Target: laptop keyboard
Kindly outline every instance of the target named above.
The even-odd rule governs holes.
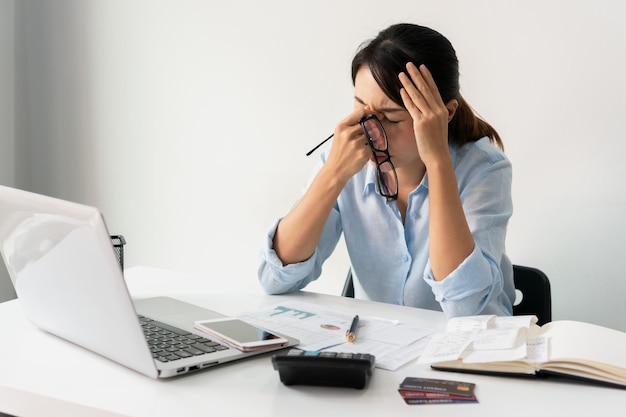
[[[220,343],[175,327],[153,320],[139,314],[138,317],[142,327],[154,359],[164,362],[172,362],[180,359],[230,349]]]

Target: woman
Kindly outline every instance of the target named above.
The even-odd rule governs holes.
[[[265,291],[272,294],[296,291],[319,277],[323,263],[332,252],[343,231],[353,270],[356,297],[397,304],[443,311],[448,317],[481,314],[511,315],[514,290],[511,264],[505,253],[506,228],[512,212],[511,191],[511,164],[501,151],[502,143],[497,133],[489,124],[477,117],[460,94],[458,63],[454,49],[446,38],[432,29],[412,24],[397,24],[386,29],[359,50],[352,62],[352,77],[355,90],[354,111],[336,126],[331,149],[324,153],[306,192],[288,214],[273,225],[268,235],[259,270],[259,280]],[[388,139],[385,150],[383,129]]]

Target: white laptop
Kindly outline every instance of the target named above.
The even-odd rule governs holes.
[[[102,215],[96,208],[7,187],[0,186],[0,250],[26,317],[37,327],[148,376],[155,378],[171,377],[206,368],[269,351],[243,352],[217,343],[193,328],[193,321],[224,317],[219,313],[167,297],[158,297],[132,301],[128,292],[120,265]],[[298,343],[296,339],[287,337],[290,347]],[[174,336],[175,341],[160,342],[169,336]],[[165,330],[159,330],[155,327],[162,324]],[[143,328],[148,328],[148,340]]]

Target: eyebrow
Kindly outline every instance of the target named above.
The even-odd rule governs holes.
[[[380,108],[375,110],[382,113],[392,113],[406,111],[406,109],[401,107],[389,107],[387,108]],[[355,100],[364,105],[367,105],[364,101],[357,96],[354,96]]]

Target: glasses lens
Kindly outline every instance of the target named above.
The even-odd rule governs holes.
[[[398,184],[397,175],[395,169],[390,161],[385,161],[378,165],[378,176],[380,191],[382,195],[389,198],[393,198],[397,197],[398,191]]]
[[[386,135],[382,126],[380,122],[377,118],[370,118],[365,120],[361,123],[364,130],[373,148],[378,151],[383,151],[387,149],[387,142]]]

